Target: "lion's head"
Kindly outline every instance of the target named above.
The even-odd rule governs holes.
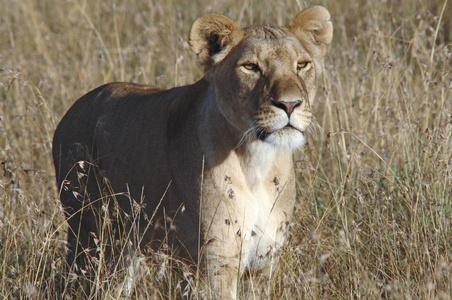
[[[244,138],[257,138],[281,149],[296,150],[305,144],[304,132],[311,123],[311,107],[316,93],[318,80],[322,70],[322,63],[326,48],[332,39],[332,25],[328,11],[322,7],[317,6],[302,12],[296,16],[291,26],[287,27],[252,26],[242,29],[231,20],[221,15],[206,15],[200,18],[193,24],[190,35],[190,43],[206,73],[205,78],[214,85],[217,94],[218,106],[226,119],[243,134]]]

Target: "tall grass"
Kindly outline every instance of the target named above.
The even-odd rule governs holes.
[[[199,0],[188,5],[179,0],[151,1],[112,1],[0,0],[0,157],[2,172],[0,183],[0,298],[59,298],[67,288],[61,278],[65,265],[66,228],[54,181],[50,150],[53,131],[62,115],[77,98],[94,87],[110,81],[133,81],[167,87],[191,83],[203,76],[187,43],[189,27],[196,17],[207,12],[223,13],[241,24],[286,24],[302,7],[321,3],[330,10],[335,28],[333,43],[325,62],[325,71],[313,113],[323,130],[312,131],[309,145],[297,158],[299,173],[298,201],[289,242],[282,252],[279,271],[267,287],[272,298],[293,299],[450,299],[452,292],[452,104],[451,2],[446,0],[354,1],[241,1]],[[180,298],[180,278],[171,273],[164,262],[145,262],[143,257],[132,296],[136,298]],[[119,298],[116,285],[100,282],[101,298]]]

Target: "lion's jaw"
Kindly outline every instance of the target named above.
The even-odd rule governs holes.
[[[299,149],[306,143],[305,132],[311,122],[312,116],[310,108],[314,98],[317,85],[318,71],[314,65],[318,63],[312,58],[299,41],[286,30],[278,28],[262,27],[246,29],[247,37],[225,58],[210,71],[207,77],[215,87],[217,106],[225,118],[240,132],[239,143],[249,142],[257,139],[269,144],[282,151],[295,151]]]

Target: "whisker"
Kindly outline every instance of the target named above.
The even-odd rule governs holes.
[[[313,116],[311,119],[311,123],[307,126],[306,131],[307,133],[308,131],[311,136],[314,134],[315,139],[317,139],[318,141],[319,133],[322,134],[325,132],[321,126]]]
[[[250,128],[243,133],[238,143],[235,147],[235,149],[237,149],[246,141],[251,140],[251,139],[256,131],[257,129],[255,125],[254,125],[256,121],[253,121],[251,125],[250,124]]]
[[[239,148],[239,147],[245,143],[245,141],[249,140],[252,135],[252,134],[255,129],[254,127],[251,128],[247,130],[247,131],[243,133],[239,142],[236,146],[235,149]]]
[[[259,128],[256,130],[256,134],[259,139],[263,140],[267,134],[268,133],[264,130],[265,129]]]

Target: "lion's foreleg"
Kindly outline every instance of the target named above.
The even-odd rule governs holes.
[[[210,293],[213,299],[237,299],[237,288],[238,280],[242,271],[240,267],[241,260],[240,257],[240,251],[236,251],[230,248],[230,244],[228,245],[224,242],[218,240],[214,241],[210,240],[210,245],[206,245],[204,263],[204,273],[209,281]]]

